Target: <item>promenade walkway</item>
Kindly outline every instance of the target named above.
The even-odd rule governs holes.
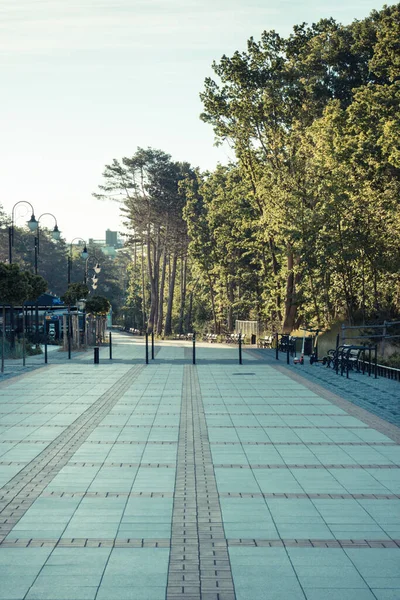
[[[399,600],[400,591],[400,429],[285,367],[264,361],[262,356],[244,349],[242,366],[237,365],[237,349],[215,345],[197,348],[197,366],[191,365],[191,347],[178,342],[157,345],[156,359],[145,366],[143,341],[117,334],[111,362],[106,348],[101,351],[100,365],[92,365],[92,354],[78,354],[70,361],[57,357],[54,363],[0,382],[0,600],[337,600]]]

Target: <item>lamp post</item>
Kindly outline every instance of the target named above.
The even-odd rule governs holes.
[[[59,231],[56,217],[51,213],[46,212],[46,213],[41,214],[37,220],[37,224],[36,233],[34,240],[34,271],[36,276],[38,272],[38,257],[40,249],[40,229],[39,224],[42,217],[46,216],[50,216],[54,219],[55,223],[54,228],[52,232],[52,236],[54,240],[59,241],[61,233]],[[36,346],[39,342],[39,318],[38,303],[36,300],[35,309],[35,330]],[[44,332],[45,334],[46,323],[44,319],[43,326]]]
[[[40,229],[39,227],[40,219],[45,216],[50,216],[54,219],[55,223],[54,228],[52,232],[52,236],[55,241],[59,241],[61,233],[59,230],[56,217],[51,213],[46,212],[39,216],[37,220],[38,225],[37,228],[37,234],[35,237],[35,274],[37,274],[38,268],[38,257],[40,250]]]
[[[33,207],[31,203],[27,201],[19,201],[13,206],[12,211],[12,215],[11,224],[8,229],[9,233],[9,264],[12,264],[12,249],[14,245],[14,220],[15,208],[20,204],[25,204],[29,205],[32,211],[31,217],[27,223],[28,227],[29,227],[30,231],[34,232],[38,227],[38,222],[35,217]]]
[[[93,267],[94,274],[92,278],[92,289],[96,289],[98,280],[97,276],[101,271],[101,266],[96,255],[92,255],[87,257],[85,265],[85,269],[84,282],[86,285],[88,277],[89,262],[94,259],[96,263]]]
[[[76,240],[80,240],[84,242],[84,246],[83,250],[81,254],[81,257],[85,259],[88,257],[88,253],[87,248],[86,241],[81,238],[77,237],[72,240],[70,244],[70,251],[68,257],[68,284],[72,283],[71,282],[71,277],[72,257],[72,250],[73,242]]]
[[[31,217],[27,223],[27,224],[31,232],[35,232],[38,226],[38,222],[35,217],[34,213],[34,209],[32,205],[29,201],[20,201],[15,203],[12,209],[11,218],[11,224],[8,229],[9,239],[9,264],[12,264],[12,249],[14,245],[14,236],[15,210],[18,205],[23,204],[28,205],[32,212]],[[10,313],[11,337],[11,344],[14,348],[14,311],[11,306]],[[25,335],[25,330],[22,334]],[[23,311],[24,313],[24,307],[22,307]]]

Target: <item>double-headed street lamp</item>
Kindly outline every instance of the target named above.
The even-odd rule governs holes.
[[[14,245],[14,220],[15,208],[20,204],[25,204],[29,205],[32,211],[31,217],[27,223],[29,230],[33,232],[37,230],[38,226],[38,220],[36,220],[33,207],[31,203],[27,201],[19,201],[13,206],[12,211],[12,215],[11,224],[8,229],[9,229],[9,264],[12,264],[12,249]]]
[[[39,223],[41,218],[45,216],[50,216],[54,219],[55,223],[54,228],[52,232],[52,236],[55,241],[59,241],[61,233],[59,230],[56,217],[51,213],[46,212],[39,216],[37,220],[38,225],[37,228],[37,234],[35,237],[35,274],[37,274],[38,268],[38,256],[40,249],[40,234]]]
[[[72,252],[73,242],[77,240],[84,242],[84,247],[81,253],[81,257],[84,259],[88,259],[88,252],[87,248],[86,241],[81,238],[77,237],[72,240],[70,244],[70,251],[68,257],[68,284],[72,283],[71,282],[71,278],[72,258]]]
[[[98,277],[97,276],[101,271],[101,267],[97,257],[96,255],[90,255],[86,260],[85,268],[84,283],[87,284],[88,274],[89,263],[91,260],[95,260],[96,264],[92,267],[94,272],[94,274],[92,278],[92,288],[95,289],[97,288]]]

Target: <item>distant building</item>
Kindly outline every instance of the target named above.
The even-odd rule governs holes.
[[[107,229],[105,235],[106,235],[105,244],[107,246],[112,246],[115,248],[119,247],[118,235],[118,231],[112,231],[109,229]]]
[[[99,239],[89,238],[88,243],[89,247],[95,246],[101,249],[103,253],[111,256],[115,256],[115,250],[123,246],[122,242],[117,231],[112,231],[108,228],[105,233],[105,239]]]

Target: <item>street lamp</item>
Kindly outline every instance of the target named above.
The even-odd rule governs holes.
[[[8,229],[9,229],[9,264],[12,264],[12,248],[14,245],[14,219],[15,209],[17,205],[22,204],[28,204],[32,211],[31,217],[27,223],[28,227],[29,227],[30,231],[34,232],[38,227],[38,222],[35,217],[33,207],[31,203],[27,201],[19,201],[13,206],[12,211],[12,215],[11,224]]]
[[[86,241],[81,238],[77,237],[72,240],[70,246],[70,251],[68,257],[68,284],[72,283],[71,282],[71,277],[72,257],[72,250],[73,242],[76,240],[80,240],[84,242],[84,247],[81,253],[81,257],[85,260],[88,256],[88,252],[86,244]]]
[[[46,212],[39,216],[37,220],[37,234],[35,237],[35,274],[37,274],[38,268],[38,257],[40,249],[39,241],[40,239],[40,232],[39,223],[41,218],[45,216],[50,216],[54,219],[55,223],[54,228],[52,232],[52,236],[55,241],[59,241],[61,233],[59,230],[56,217],[51,213]]]
[[[89,263],[91,260],[95,260],[96,264],[92,267],[94,272],[94,274],[92,278],[92,288],[95,289],[97,288],[98,277],[97,276],[101,271],[101,267],[97,257],[96,255],[92,255],[87,257],[85,267],[84,283],[86,284],[87,283],[88,275]]]

